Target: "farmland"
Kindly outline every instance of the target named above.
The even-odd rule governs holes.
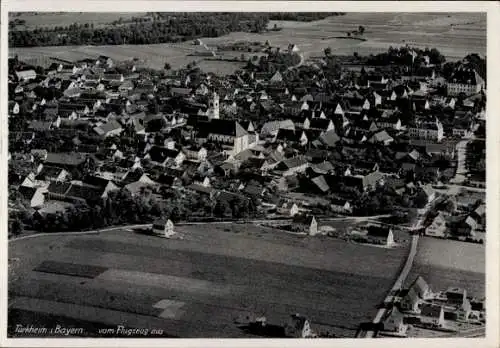
[[[296,43],[306,57],[322,56],[325,48],[330,47],[333,54],[344,55],[356,52],[361,55],[365,55],[383,52],[391,46],[399,46],[407,44],[420,48],[437,47],[448,60],[458,60],[470,53],[476,52],[482,55],[486,54],[486,15],[479,13],[436,14],[406,13],[378,13],[375,17],[374,13],[348,13],[344,16],[330,17],[320,21],[308,22],[273,21],[268,24],[271,28],[275,24],[283,30],[260,33],[251,33],[235,32],[220,37],[201,39],[209,46],[241,41],[262,42],[269,41],[271,45],[285,48],[291,42]],[[100,46],[56,47],[11,48],[10,55],[18,54],[21,59],[48,56],[71,60],[94,57],[100,54],[105,54],[116,60],[127,60],[134,57],[146,60],[148,65],[153,68],[162,68],[167,60],[175,70],[194,60],[206,65],[212,71],[224,74],[241,67],[239,63],[215,62],[205,62],[202,57],[189,56],[196,47],[190,41],[176,44],[132,45]],[[356,30],[360,24],[365,26],[364,41],[346,37],[346,31]]]
[[[459,286],[465,288],[471,296],[485,297],[485,252],[484,245],[448,240],[444,240],[425,237],[420,240],[416,259],[407,281],[411,282],[419,275],[423,276],[433,290],[437,291],[444,290],[448,287],[453,286]]]
[[[407,252],[405,247],[390,250],[348,243],[325,237],[301,237],[252,225],[220,225],[201,228],[196,225],[175,227],[182,239],[167,240],[126,231],[119,231],[86,236],[42,237],[17,241],[9,245],[9,258],[18,259],[9,279],[10,326],[19,323],[25,325],[45,319],[48,326],[51,317],[62,318],[71,325],[77,320],[86,323],[87,330],[119,325],[135,328],[164,328],[164,335],[184,337],[255,337],[241,330],[235,322],[253,315],[265,315],[271,323],[282,324],[290,314],[297,312],[311,318],[313,325],[318,325],[341,337],[353,337],[360,322],[370,320],[398,272]]]
[[[64,12],[57,13],[49,12],[39,12],[35,13],[29,12],[23,12],[11,15],[12,19],[24,20],[26,24],[15,27],[18,30],[32,30],[36,28],[52,28],[58,26],[68,26],[75,23],[84,24],[84,23],[93,24],[95,28],[103,27],[121,19],[125,21],[129,20],[133,17],[141,17],[145,15],[145,13],[137,12]]]

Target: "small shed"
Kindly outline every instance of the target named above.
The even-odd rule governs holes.
[[[165,220],[164,219],[160,219],[155,222],[152,227],[154,233],[159,235],[163,235],[164,237],[169,238],[175,235],[174,226],[173,222],[169,219]]]
[[[372,225],[368,227],[367,233],[367,237],[370,243],[379,244],[385,245],[390,247],[394,245],[394,239],[392,229],[390,228],[379,226]]]

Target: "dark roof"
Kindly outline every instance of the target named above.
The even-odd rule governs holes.
[[[310,128],[313,129],[319,129],[324,130],[326,131],[331,121],[330,119],[314,118],[310,120]]]
[[[288,158],[282,161],[278,166],[280,168],[288,169],[295,168],[308,163],[307,159],[303,156],[298,156],[296,157]]]
[[[55,166],[51,166],[45,165],[35,179],[39,180],[43,180],[48,179],[55,178],[60,174],[63,169]]]
[[[157,146],[153,146],[148,153],[150,154],[151,160],[157,162],[162,163],[168,158],[174,158],[178,155],[180,151],[178,150],[170,149],[163,147]]]
[[[248,134],[246,130],[236,121],[232,120],[217,119],[213,119],[207,126],[207,134],[216,134],[240,137]]]
[[[448,81],[450,83],[468,84],[471,85],[479,84],[483,82],[483,80],[477,73],[474,69],[470,67],[460,66],[460,67],[456,69]]]
[[[388,237],[390,230],[389,228],[380,226],[379,226],[372,225],[368,227],[368,234],[369,236],[386,238]]]
[[[300,141],[300,137],[302,136],[303,131],[301,130],[281,129],[279,129],[276,138],[279,140],[293,141],[296,142]]]
[[[440,315],[442,308],[440,305],[437,305],[424,303],[422,306],[421,311],[421,315],[424,316],[438,318]]]
[[[88,185],[78,185],[72,184],[70,188],[66,194],[66,196],[71,197],[83,199],[87,201],[92,201],[100,199],[103,193],[103,189]]]
[[[84,178],[83,183],[85,184],[96,187],[102,188],[104,189],[108,184],[108,183],[112,181],[93,175],[88,175]]]
[[[81,165],[85,161],[85,157],[79,153],[71,153],[67,152],[55,153],[49,152],[45,161],[45,163],[64,166],[77,166]]]
[[[35,193],[37,189],[33,187],[21,186],[18,189],[18,191],[23,197],[27,199],[31,199]]]
[[[71,183],[60,182],[56,182],[54,181],[49,184],[48,189],[47,189],[49,193],[51,193],[63,195],[68,191],[71,185]]]

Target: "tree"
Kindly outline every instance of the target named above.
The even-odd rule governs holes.
[[[17,236],[23,233],[24,229],[24,226],[22,222],[19,218],[17,218],[12,222],[11,229],[11,233],[15,236]]]

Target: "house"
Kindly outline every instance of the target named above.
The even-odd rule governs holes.
[[[318,234],[318,227],[317,222],[314,216],[310,215],[295,215],[293,219],[293,224],[300,230],[310,235],[310,236],[314,236]]]
[[[282,129],[295,130],[295,125],[292,120],[288,119],[284,120],[276,121],[271,121],[264,123],[264,124],[261,129],[260,135],[264,138],[268,136],[273,137],[277,135],[279,130]]]
[[[314,118],[309,121],[308,129],[317,130],[319,130],[323,132],[326,132],[334,130],[334,125],[332,120],[328,119],[316,118]]]
[[[276,71],[276,72],[269,80],[271,84],[278,84],[283,82],[283,77],[279,71]]]
[[[404,319],[404,315],[396,308],[398,307],[393,307],[389,314],[386,318],[383,324],[383,329],[384,333],[385,333],[397,336],[405,336],[408,328],[408,324],[405,324]]]
[[[282,206],[277,209],[278,213],[279,213],[286,216],[290,216],[292,217],[298,214],[299,213],[299,209],[296,203],[285,202]]]
[[[111,120],[111,121],[96,127],[95,126],[93,130],[100,136],[107,137],[119,135],[123,130],[123,129],[120,123],[114,120]]]
[[[366,235],[368,242],[375,244],[380,244],[389,247],[393,246],[395,244],[392,229],[390,228],[380,226],[370,225],[367,230],[367,235]]]
[[[69,169],[76,168],[84,164],[86,160],[85,156],[79,153],[75,153],[63,152],[57,153],[49,152],[46,157],[45,164],[48,165]]]
[[[16,70],[15,74],[18,80],[21,81],[27,81],[35,79],[37,76],[36,72],[35,71],[30,69],[31,70],[17,71]]]
[[[449,222],[449,230],[451,234],[460,238],[475,238],[478,225],[474,218],[469,215],[465,216],[460,216],[451,218]]]
[[[445,292],[447,304],[459,306],[462,306],[467,299],[467,292],[465,289],[456,287],[449,287]]]
[[[420,313],[422,301],[419,297],[415,290],[416,289],[411,288],[407,290],[402,292],[402,298],[399,304],[399,307],[402,311],[416,314]]]
[[[394,140],[385,130],[381,130],[383,131],[376,132],[372,137],[368,139],[368,142],[378,144],[382,144],[386,146],[390,145]]]
[[[23,197],[25,199],[29,200],[31,209],[32,208],[36,209],[42,207],[45,201],[45,197],[44,194],[45,190],[43,188],[35,187],[19,186],[18,191]]]
[[[447,234],[446,231],[447,231],[446,220],[443,215],[442,213],[439,213],[433,220],[431,224],[427,227],[425,231],[425,235],[434,237],[445,238]]]
[[[291,44],[291,42],[288,46],[288,52],[291,53],[298,53],[300,51],[297,45],[295,44]]]
[[[474,68],[468,67],[462,65],[456,69],[447,82],[447,92],[449,96],[456,96],[462,93],[467,96],[481,92],[485,87],[485,82],[477,72]]]
[[[36,180],[53,181],[66,181],[69,177],[69,172],[62,168],[46,165],[44,165],[42,169],[38,174],[36,177]]]
[[[307,168],[310,165],[304,156],[295,156],[297,157],[288,158],[281,161],[274,169],[279,172],[283,176],[288,176],[293,175],[300,172],[304,172]]]
[[[285,325],[285,336],[293,338],[306,338],[315,337],[311,329],[309,321],[305,317],[298,314],[293,314]]]
[[[440,328],[445,326],[444,309],[442,305],[433,304],[429,303],[423,303],[420,313],[420,321],[423,325],[427,325]]]
[[[301,130],[296,130],[280,129],[277,134],[275,140],[277,141],[295,143],[301,146],[305,146],[308,142],[308,138],[305,132]]]
[[[437,120],[434,122],[423,122],[413,127],[408,127],[408,136],[416,138],[434,140],[439,142],[443,139],[444,135],[444,131],[442,123]]]
[[[165,147],[157,146],[152,146],[144,157],[144,159],[147,159],[154,163],[164,167],[168,166],[169,164],[178,167],[183,163],[186,158],[185,152],[175,149],[170,149]]]
[[[429,203],[432,202],[436,197],[436,193],[435,191],[430,184],[426,184],[428,185],[424,185],[422,188],[423,193],[426,195],[428,204]]]
[[[154,222],[152,228],[153,233],[157,234],[162,235],[166,238],[170,238],[174,235],[175,235],[173,222],[169,219],[165,220],[161,219]]]
[[[207,151],[204,147],[194,146],[187,146],[182,148],[182,152],[185,154],[187,159],[190,160],[203,161],[206,159],[207,155]]]
[[[348,200],[342,199],[337,199],[333,198],[329,201],[331,202],[330,206],[331,210],[337,213],[344,214],[351,214],[352,212],[352,206]]]
[[[418,276],[413,282],[410,286],[409,290],[410,289],[413,290],[416,294],[421,300],[427,300],[431,299],[433,295],[430,287],[426,281],[420,276]]]

